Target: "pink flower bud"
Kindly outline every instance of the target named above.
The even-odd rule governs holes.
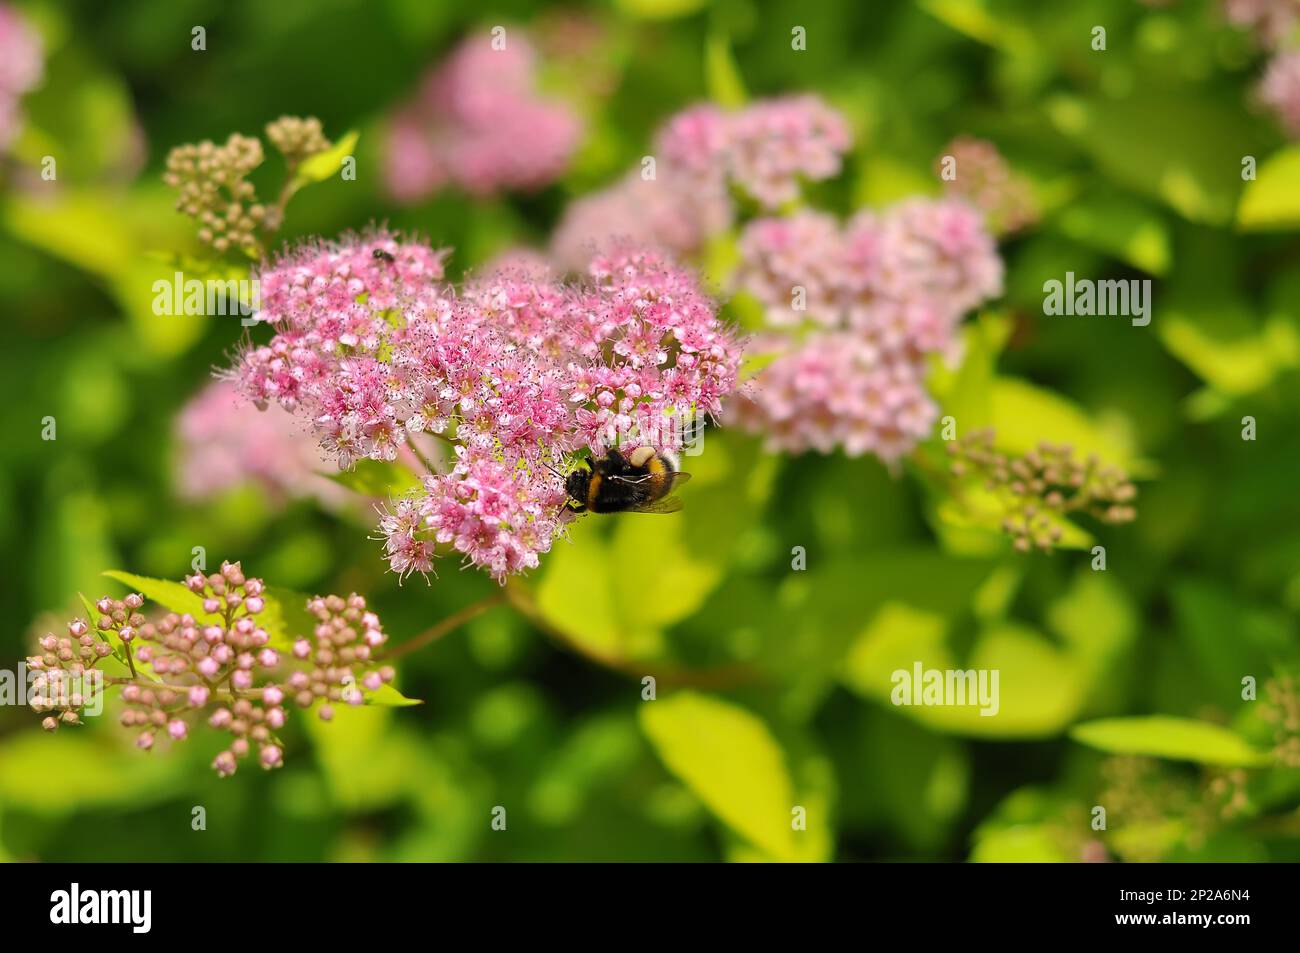
[[[182,719],[173,719],[167,724],[168,733],[173,740],[181,740],[185,738],[187,734],[187,725]]]
[[[296,658],[303,659],[307,658],[311,651],[310,643],[305,639],[299,639],[294,642],[293,649],[293,653]]]
[[[88,633],[88,624],[83,620],[78,618],[69,623],[68,628],[69,634],[73,637],[78,638]]]
[[[123,699],[128,702],[134,703],[140,701],[141,689],[136,685],[128,685],[123,688],[122,695]]]
[[[113,601],[107,597],[103,597],[97,602],[95,604],[97,610],[104,615],[110,615],[113,610]]]
[[[244,584],[244,589],[246,596],[251,597],[261,596],[263,589],[263,581],[258,578],[252,578],[246,580]]]
[[[208,656],[199,661],[197,668],[199,672],[204,676],[208,678],[214,678],[219,671],[221,666],[214,657]]]
[[[206,581],[201,574],[196,573],[195,575],[185,578],[185,584],[190,590],[196,593],[202,592],[206,585]]]
[[[203,634],[204,640],[210,643],[214,644],[221,641],[225,633],[221,626],[215,625],[204,627]]]
[[[282,766],[282,751],[278,746],[271,744],[267,744],[261,750],[260,759],[263,767],[269,770],[278,767]]]
[[[236,739],[232,742],[231,749],[235,755],[242,758],[248,754],[249,750],[249,743],[247,739],[241,737]]]
[[[42,723],[42,727],[45,731],[50,732],[55,731],[58,726],[58,720],[51,716],[43,719]]]
[[[125,626],[119,630],[119,636],[124,643],[129,643],[135,639],[135,630],[129,626]]]
[[[283,708],[274,707],[266,710],[266,723],[273,729],[277,730],[283,727],[286,719],[286,714]]]
[[[318,713],[320,719],[327,722],[333,720],[334,712],[333,707],[327,704],[321,706]]]
[[[146,731],[137,736],[136,745],[143,750],[150,750],[154,742],[154,734],[150,731]]]
[[[203,601],[203,608],[204,612],[211,614],[219,612],[221,607],[218,599],[209,597]]]
[[[126,596],[123,601],[126,607],[133,610],[140,608],[143,604],[144,600],[142,595],[137,593],[131,593]]]
[[[237,768],[237,763],[233,754],[228,751],[222,751],[214,760],[213,767],[221,778],[225,778],[234,774]]]
[[[363,682],[364,687],[371,691],[376,691],[382,686],[382,680],[378,672],[370,672],[364,677]]]
[[[263,611],[264,605],[264,600],[259,596],[254,596],[248,598],[244,603],[245,610],[250,614],[257,614]]]
[[[233,656],[233,650],[227,645],[223,643],[215,646],[209,656],[221,665],[227,664]]]
[[[222,729],[229,726],[233,718],[231,711],[225,707],[216,709],[210,717],[209,722],[210,726],[217,729]]]
[[[196,707],[201,707],[206,704],[209,698],[209,690],[206,686],[196,685],[190,688],[188,694],[188,701],[191,706]]]
[[[276,666],[279,661],[278,654],[272,649],[268,648],[264,648],[257,656],[258,663],[264,667],[270,668]]]
[[[284,696],[282,689],[277,686],[269,686],[263,692],[262,698],[264,703],[269,706],[278,706],[283,702]]]
[[[251,688],[253,680],[251,672],[240,669],[232,673],[231,680],[233,686],[240,690],[246,690]]]

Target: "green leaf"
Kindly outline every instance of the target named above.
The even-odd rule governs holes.
[[[359,131],[353,130],[344,135],[331,149],[313,156],[301,162],[294,175],[290,188],[294,191],[308,185],[326,180],[340,172],[344,160],[353,154],[359,137]]]
[[[784,753],[763,721],[751,712],[718,698],[692,692],[682,692],[640,706],[640,722],[645,733],[668,768],[687,785],[713,813],[739,835],[773,858],[789,861],[797,858],[796,832],[791,828],[792,809],[796,804],[794,790]]]
[[[1210,302],[1191,300],[1171,305],[1156,325],[1157,332],[1166,349],[1214,388],[1227,396],[1242,396],[1255,393],[1273,382],[1283,371],[1300,365],[1300,338],[1294,325],[1284,317],[1274,315],[1261,324],[1242,302]]]
[[[403,695],[390,684],[382,684],[379,689],[372,692],[365,692],[365,704],[382,707],[409,707],[423,704],[422,700],[409,698]]]
[[[1054,392],[1019,379],[1002,376],[992,385],[990,425],[995,428],[997,448],[1011,453],[1022,454],[1035,449],[1042,439],[1055,443],[1069,443],[1078,457],[1085,457],[1095,452],[1103,462],[1123,467],[1133,476],[1149,472],[1148,464],[1136,458],[1130,435],[1115,425],[1104,426],[1096,422],[1082,409],[1068,399]],[[963,419],[958,417],[958,427],[963,428]]]
[[[706,6],[706,0],[614,0],[619,10],[631,17],[646,20],[667,20],[689,16],[698,12]]]
[[[1113,754],[1141,755],[1208,764],[1250,767],[1268,764],[1271,759],[1266,753],[1256,750],[1234,732],[1211,723],[1166,716],[1145,716],[1141,717],[1101,719],[1076,726],[1070,733],[1075,740],[1094,748]]]
[[[1132,198],[1125,196],[1110,197],[1090,195],[1064,208],[1053,222],[1057,229],[1068,238],[1115,257],[1139,269],[1155,275],[1165,275],[1173,259],[1168,228],[1163,218]]]
[[[729,38],[724,32],[711,32],[706,41],[705,55],[706,85],[710,98],[723,108],[736,109],[744,106],[748,96],[732,53]]]
[[[357,461],[352,469],[346,470],[321,471],[321,475],[349,489],[368,497],[381,498],[401,495],[419,486],[419,480],[408,468],[392,462],[363,459]]]
[[[1236,222],[1240,231],[1286,230],[1300,228],[1300,154],[1300,145],[1292,145],[1272,155],[1259,166],[1255,180],[1246,182],[1237,211]]]
[[[1192,222],[1224,226],[1232,220],[1242,184],[1239,173],[1240,159],[1260,142],[1260,131],[1235,100],[1216,93],[1157,92],[1150,88],[1123,100],[1089,100],[1063,95],[1053,98],[1046,107],[1055,126],[1091,155],[1104,172],[1117,183],[1162,201]]]

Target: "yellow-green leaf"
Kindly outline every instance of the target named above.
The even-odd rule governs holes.
[[[295,172],[292,187],[295,190],[307,185],[323,181],[340,172],[344,160],[353,154],[359,137],[359,131],[353,130],[344,135],[332,148],[302,161]]]
[[[1209,764],[1250,767],[1268,764],[1269,755],[1252,747],[1241,737],[1228,729],[1210,723],[1167,716],[1145,716],[1141,717],[1101,719],[1076,726],[1071,732],[1071,738],[1089,746],[1113,754],[1141,755]]]
[[[1236,222],[1239,229],[1248,231],[1279,230],[1300,228],[1300,145],[1293,145],[1272,155],[1258,167],[1256,179],[1246,182],[1237,211]]]
[[[796,860],[798,852],[791,820],[796,797],[784,753],[763,721],[749,711],[717,698],[692,692],[683,692],[639,706],[641,726],[668,768],[687,785],[713,813],[739,835],[774,859]]]

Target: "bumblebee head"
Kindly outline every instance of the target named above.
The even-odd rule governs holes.
[[[588,499],[589,488],[592,472],[585,468],[578,468],[568,474],[565,480],[565,489],[571,500],[585,506]]]

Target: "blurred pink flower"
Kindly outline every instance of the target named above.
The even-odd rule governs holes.
[[[964,199],[980,210],[994,233],[1001,235],[1018,231],[1034,223],[1039,215],[1030,185],[1026,180],[1015,174],[992,142],[962,135],[950,142],[941,152],[940,165],[950,155],[954,161],[955,178],[944,181],[945,193],[950,196]]]
[[[24,94],[39,83],[43,74],[43,48],[39,37],[17,10],[6,4],[0,3],[0,149],[6,149],[20,130],[22,118],[18,102]]]
[[[1252,31],[1263,47],[1272,50],[1277,49],[1293,32],[1300,19],[1300,0],[1221,0],[1225,16],[1232,24]]]
[[[535,53],[517,31],[512,31],[504,49],[494,49],[488,36],[465,39],[450,57],[427,75],[413,99],[398,110],[391,123],[387,148],[386,177],[389,189],[400,202],[415,203],[451,183],[474,195],[488,195],[504,190],[535,190],[560,177],[578,143],[583,129],[579,118],[567,105],[541,96],[535,88]]]
[[[1276,54],[1269,62],[1257,90],[1260,101],[1274,112],[1279,122],[1289,137],[1300,138],[1300,50]]]
[[[311,496],[332,507],[346,500],[347,491],[318,473],[322,466],[314,441],[301,423],[277,406],[262,414],[247,414],[237,386],[231,381],[214,381],[193,397],[180,413],[175,426],[180,448],[176,482],[181,496],[194,500],[206,499],[249,481],[263,488],[273,500]]]
[[[609,187],[570,204],[552,239],[551,254],[561,266],[580,271],[593,256],[622,242],[689,254],[699,250],[708,238],[729,229],[736,215],[729,190],[734,184],[769,211],[797,197],[802,179],[819,180],[837,175],[851,139],[843,118],[816,97],[804,95],[761,101],[731,114],[709,104],[693,106],[671,117],[656,134],[654,177],[650,179],[645,168],[635,169]]]
[[[860,212],[841,229],[831,216],[813,212],[751,221],[740,238],[742,261],[736,275],[736,287],[755,296],[765,306],[768,323],[775,329],[793,328],[794,333],[765,335],[766,351],[777,356],[731,405],[735,419],[748,429],[765,434],[771,448],[789,452],[843,450],[850,455],[872,453],[891,464],[929,432],[938,410],[924,389],[927,354],[957,355],[955,328],[966,311],[1001,292],[1003,267],[980,213],[960,200],[905,201],[879,214]],[[813,329],[799,334],[805,320]]]

